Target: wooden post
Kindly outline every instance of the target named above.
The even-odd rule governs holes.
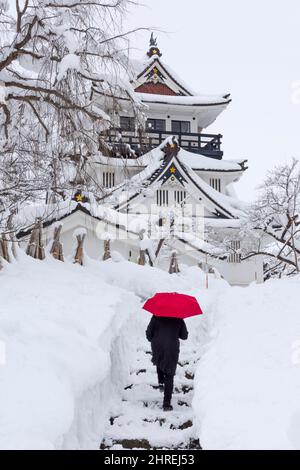
[[[146,263],[145,250],[140,249],[138,261],[138,265],[145,266]]]
[[[180,272],[178,263],[177,254],[175,251],[173,253],[172,251],[170,266],[169,270],[169,274],[178,274]]]
[[[110,246],[110,240],[108,239],[106,240],[104,240],[104,248],[103,261],[107,261],[107,260],[111,259]]]
[[[77,246],[75,257],[74,264],[80,264],[82,267],[83,263],[83,246],[86,235],[87,234],[83,234],[81,235],[77,235],[76,237],[78,245]]]
[[[26,252],[26,254],[36,259],[43,260],[45,259],[45,252],[42,239],[42,230],[43,228],[41,219],[37,219],[36,223],[31,233],[31,234],[28,246]]]
[[[64,262],[63,249],[61,242],[60,243],[60,238],[62,226],[61,224],[60,226],[55,228],[54,231],[54,238],[52,246],[50,252],[55,259]]]

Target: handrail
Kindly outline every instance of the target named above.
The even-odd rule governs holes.
[[[119,153],[122,146],[128,144],[136,154],[140,155],[160,145],[170,136],[175,136],[178,140],[179,146],[193,153],[204,155],[216,159],[221,159],[223,155],[221,148],[221,144],[222,134],[186,133],[181,133],[169,131],[165,131],[147,130],[147,132],[138,134],[134,131],[125,131],[121,132],[120,129],[111,129],[106,132],[106,140],[117,149],[119,146]]]

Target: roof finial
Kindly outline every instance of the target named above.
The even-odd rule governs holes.
[[[153,47],[157,47],[157,38],[154,38],[154,34],[152,31],[150,39],[150,48]]]
[[[150,39],[150,48],[147,54],[149,58],[153,58],[151,57],[156,56],[161,57],[162,55],[158,47],[157,42],[157,38],[154,37],[154,33],[152,31]]]

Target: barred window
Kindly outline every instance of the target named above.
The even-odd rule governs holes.
[[[157,193],[157,205],[160,206],[168,206],[169,202],[169,194],[168,190],[158,190]]]
[[[114,187],[115,185],[115,174],[112,172],[103,172],[103,187],[108,189]]]
[[[210,186],[214,189],[220,192],[221,192],[221,182],[220,178],[210,178]]]
[[[175,190],[174,193],[174,199],[176,204],[180,204],[181,205],[184,201],[185,203],[186,195],[186,191],[179,190]]]
[[[133,117],[124,116],[120,116],[120,126],[122,131],[134,131],[135,129],[135,118]]]
[[[231,249],[232,251],[228,259],[228,262],[236,264],[241,263],[241,254],[236,252],[239,251],[241,247],[241,242],[237,240],[233,241],[231,241]]]

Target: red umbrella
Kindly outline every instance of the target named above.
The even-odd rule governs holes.
[[[157,293],[151,298],[147,300],[143,307],[143,308],[151,313],[156,316],[162,317],[187,318],[193,316],[199,315],[203,313],[199,304],[196,298],[188,295],[176,293]]]

